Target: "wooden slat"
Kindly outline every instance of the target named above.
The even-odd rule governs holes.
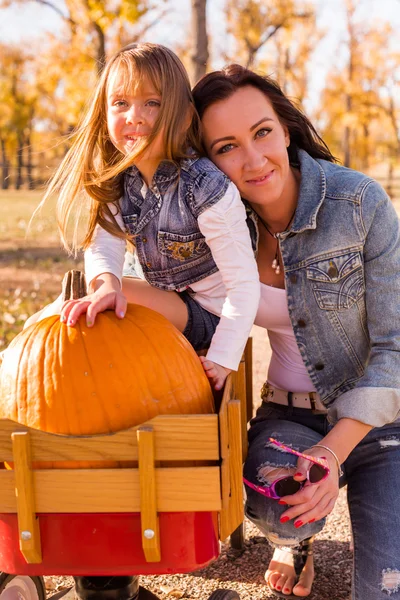
[[[31,467],[31,458],[29,432],[12,433],[13,455],[15,474],[14,485],[15,483],[15,498],[18,516],[19,544],[20,550],[28,564],[37,564],[42,562],[39,522],[36,516],[33,474]]]
[[[222,505],[221,519],[223,519],[228,507],[230,492],[230,481],[229,458],[229,435],[228,412],[228,404],[233,390],[232,373],[228,377],[226,381],[222,400],[219,413],[219,433],[220,441],[221,469],[221,483]]]
[[[157,510],[156,485],[156,478],[154,454],[154,431],[150,426],[138,428],[137,434],[139,453],[139,477],[142,544],[145,557],[147,562],[160,562],[161,558],[160,544],[159,521]]]
[[[32,456],[32,461],[63,461],[76,460],[87,461],[104,460],[137,461],[138,457],[138,449],[136,435],[137,427],[112,434],[89,436],[68,436],[46,433],[31,429],[9,420],[0,419],[0,462],[6,461],[12,461],[12,453],[11,434],[15,431],[29,431],[31,436]],[[147,422],[154,430],[156,436],[155,461],[219,460],[218,421],[218,416],[213,414],[204,415],[160,415]]]
[[[246,345],[244,354],[245,358],[245,365],[246,369],[245,373],[246,377],[246,394],[247,416],[247,421],[250,421],[253,415],[253,338],[249,337]]]
[[[229,462],[230,470],[230,485],[231,489],[230,498],[230,533],[236,529],[243,521],[244,517],[243,495],[242,454],[242,439],[240,435],[241,427],[241,405],[239,400],[231,400],[228,405],[229,438],[230,458]]]
[[[33,472],[36,513],[66,513],[133,512],[140,512],[139,473],[137,469],[91,469],[89,470],[46,470]],[[221,511],[220,467],[207,467],[161,468],[156,470],[157,506],[159,512],[200,511]],[[15,477],[13,471],[0,470],[0,513],[17,513],[15,493]]]
[[[240,400],[241,414],[241,434],[242,440],[247,440],[247,411],[246,388],[245,360],[243,356],[237,372],[232,374],[233,376],[233,389],[232,398]],[[247,454],[247,443],[242,443],[242,461],[245,461]]]

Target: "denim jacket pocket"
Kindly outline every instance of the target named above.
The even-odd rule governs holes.
[[[324,310],[341,310],[350,308],[363,294],[365,289],[362,260],[359,252],[350,252],[338,256],[334,256],[317,261],[308,265],[306,270],[307,274],[307,278],[312,284],[313,293],[319,307]]]
[[[210,250],[203,235],[199,232],[188,235],[183,235],[160,231],[158,234],[158,249],[161,254],[173,259],[179,263],[184,263],[210,254]]]
[[[135,235],[136,234],[138,218],[138,215],[134,214],[130,214],[132,215],[122,215],[123,220],[127,233],[131,235]]]

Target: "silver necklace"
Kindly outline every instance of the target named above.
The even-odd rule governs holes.
[[[273,233],[268,226],[264,220],[257,214],[260,221],[266,230],[276,241],[276,249],[274,258],[272,262],[271,267],[275,272],[276,275],[279,275],[281,271],[281,266],[280,262],[279,249],[278,233]],[[291,216],[289,221],[283,231],[286,231],[290,225],[296,212],[296,207]]]

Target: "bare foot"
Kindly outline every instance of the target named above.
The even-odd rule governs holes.
[[[311,593],[311,589],[314,578],[314,573],[313,556],[309,555],[300,576],[298,583],[295,586],[296,576],[293,564],[293,555],[289,550],[276,548],[274,552],[273,557],[265,574],[265,579],[271,588],[283,593],[285,595],[293,594],[300,597],[306,597]]]

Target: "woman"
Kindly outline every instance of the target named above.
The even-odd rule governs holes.
[[[400,596],[400,517],[398,507],[398,479],[400,467],[400,305],[400,227],[394,208],[382,188],[373,180],[360,173],[339,166],[307,118],[289,100],[274,82],[234,64],[225,69],[206,75],[194,88],[195,103],[202,121],[205,148],[209,157],[237,186],[247,206],[250,230],[257,245],[257,259],[261,285],[261,298],[256,323],[268,329],[272,350],[268,379],[262,390],[263,403],[250,427],[248,457],[244,468],[247,496],[246,513],[276,548],[265,577],[272,592],[287,599],[308,596],[314,578],[311,537],[322,529],[325,518],[333,508],[341,485],[346,483],[354,538],[353,600],[374,600]],[[310,483],[313,463],[283,450],[268,440],[272,437],[312,457],[326,459],[330,473],[320,481]],[[278,486],[283,482],[282,490],[299,489],[296,493],[284,496]]]
[[[209,157],[238,187],[247,209],[247,221],[256,250],[261,287],[261,298],[256,323],[268,329],[272,350],[268,379],[262,390],[263,403],[250,427],[248,456],[244,468],[247,496],[246,513],[276,548],[265,576],[272,593],[288,599],[309,596],[313,581],[312,536],[320,531],[337,498],[340,485],[347,484],[349,505],[354,537],[353,600],[375,600],[400,597],[400,517],[398,509],[398,477],[400,465],[400,323],[398,318],[400,299],[400,231],[398,218],[387,195],[373,179],[338,165],[308,119],[289,100],[274,82],[236,65],[207,75],[194,87],[195,102],[202,121],[205,149]],[[122,289],[128,301],[133,301],[131,279],[124,278]],[[270,437],[287,446],[277,446]],[[306,453],[298,459],[296,452]]]

